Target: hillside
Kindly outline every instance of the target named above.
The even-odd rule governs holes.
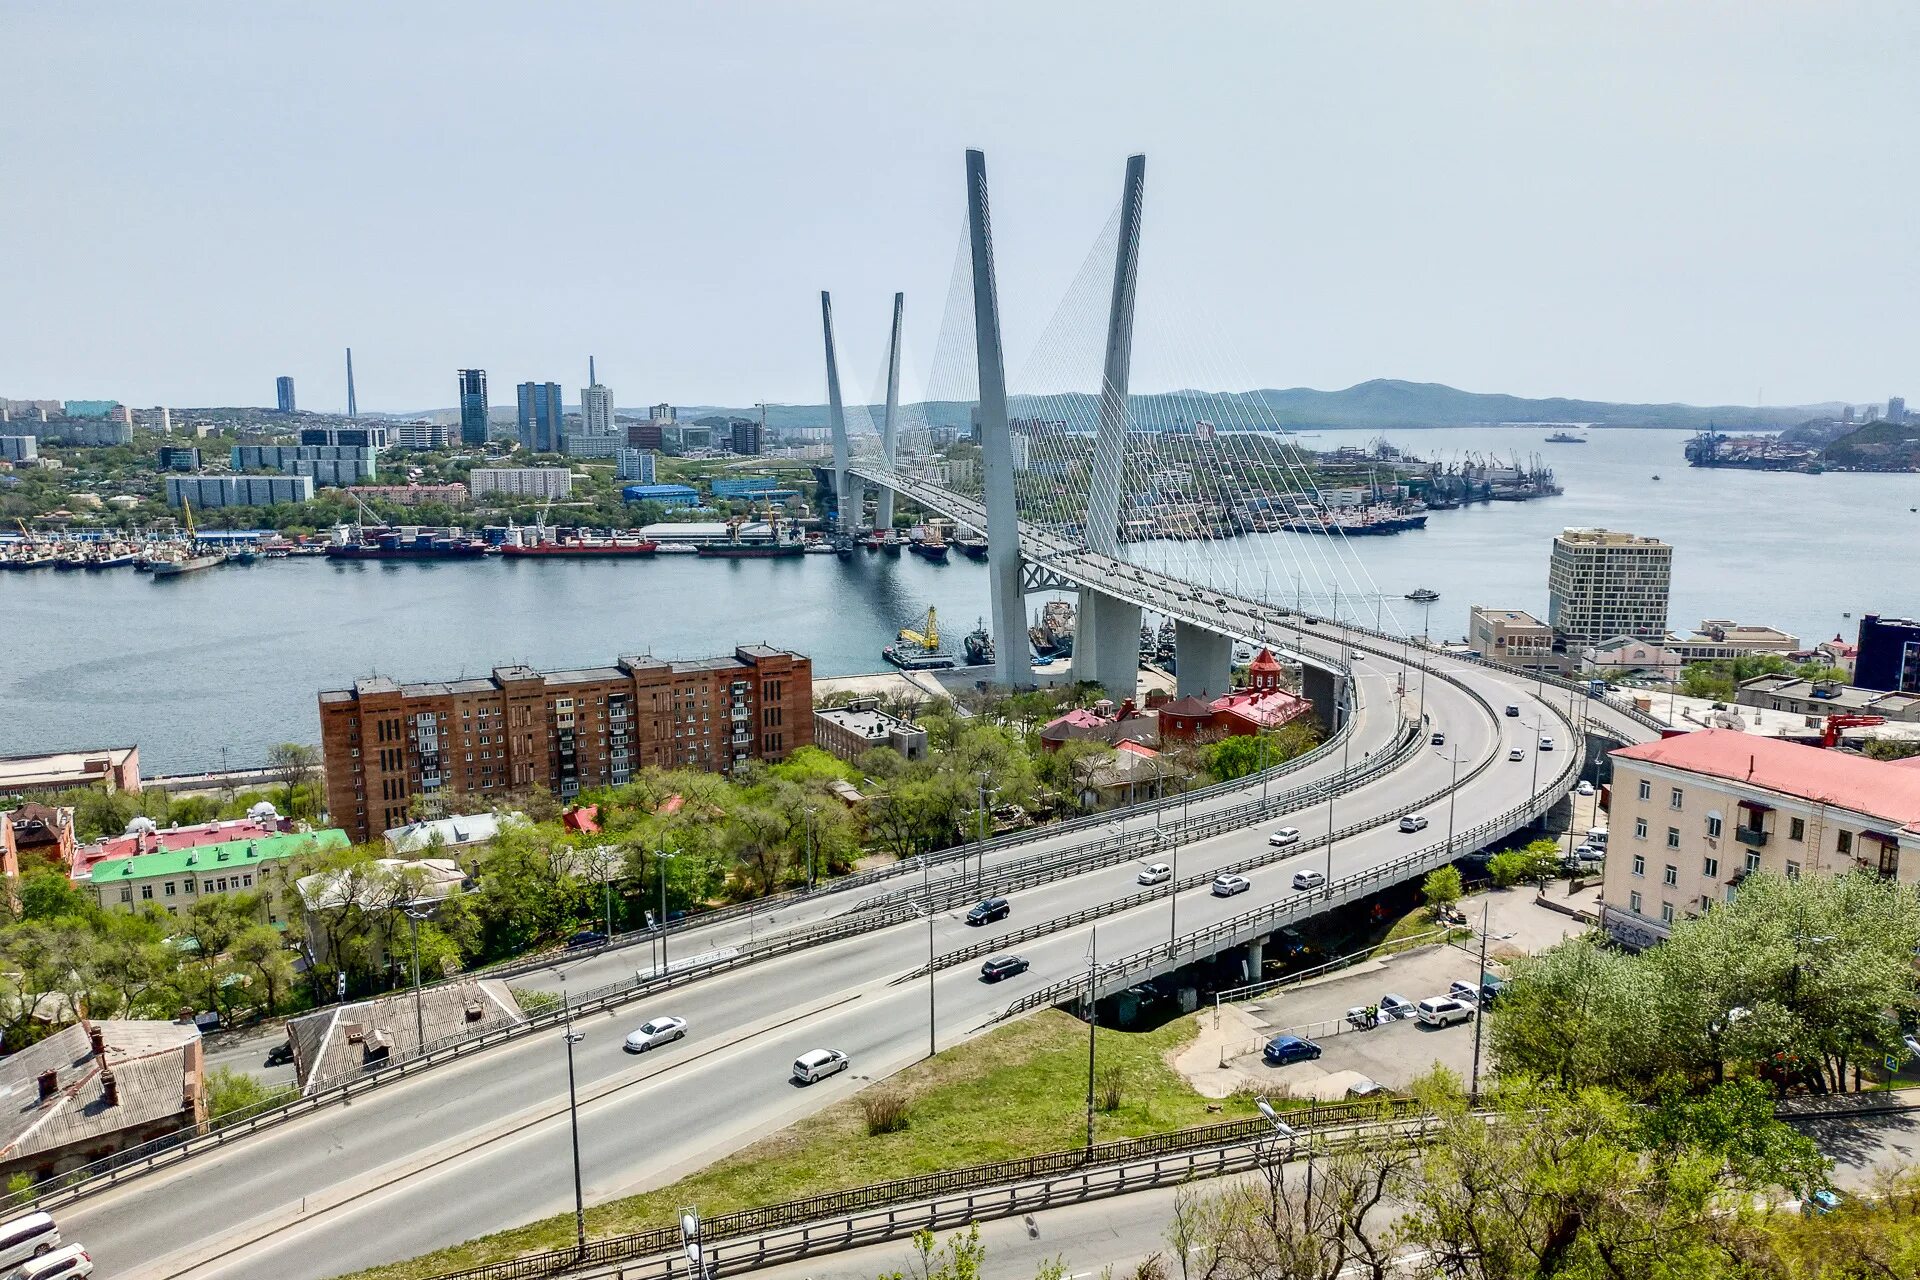
[[[1832,442],[1821,452],[1820,459],[1825,466],[1857,470],[1908,471],[1920,469],[1920,423],[1897,424],[1880,421],[1866,424]]]

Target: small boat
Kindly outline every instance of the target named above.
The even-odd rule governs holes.
[[[1656,482],[1661,479],[1660,475],[1654,474],[1651,479]]]
[[[1439,593],[1428,588],[1420,587],[1405,594],[1405,599],[1423,603],[1430,603],[1440,598]]]

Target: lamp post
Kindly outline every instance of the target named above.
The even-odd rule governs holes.
[[[657,854],[660,901],[660,913],[658,925],[660,952],[660,962],[659,973],[663,978],[668,975],[667,881],[668,865],[677,855],[666,851],[663,845]]]
[[[1091,929],[1088,962],[1087,1014],[1089,1026],[1086,1107],[1086,1146],[1090,1151],[1095,1141],[1095,1082],[1097,1011],[1097,924]]]
[[[806,834],[806,883],[809,894],[814,890],[815,881],[813,850],[813,817],[816,811],[813,806],[805,806],[804,811]]]
[[[1459,765],[1465,753],[1457,748],[1449,757],[1452,765],[1452,777],[1449,792],[1448,831],[1445,849],[1450,861],[1452,854],[1452,844],[1455,833],[1455,814],[1457,795]]]
[[[980,788],[980,812],[977,824],[978,872],[976,883],[976,892],[984,894],[984,864],[987,820],[989,815],[990,772],[982,769]]]
[[[1475,1027],[1472,1066],[1470,1081],[1470,1100],[1478,1101],[1478,1077],[1481,1059],[1482,1027],[1484,1020],[1484,1005],[1477,1000],[1473,1019]],[[1480,975],[1476,982],[1477,987],[1484,989],[1486,982],[1486,953],[1490,906],[1490,901],[1483,901],[1483,919],[1480,931],[1480,953],[1479,957]]]
[[[582,1180],[573,1046],[585,1038],[585,1033],[573,1030],[567,996],[563,992],[563,1009],[566,1015],[564,1040],[566,1045],[569,1097],[569,1110],[572,1146],[573,1176],[576,1204],[576,1243],[580,1256],[584,1257],[586,1249],[586,1237],[584,1219],[584,1204]]]
[[[409,923],[412,948],[412,979],[416,1008],[416,1054],[423,1054],[426,1049],[422,991],[420,979],[418,936],[418,924],[430,916],[431,908],[414,900],[402,904],[402,910]]]
[[[1348,769],[1352,736],[1350,731],[1343,739],[1341,774],[1328,784],[1328,837],[1326,861],[1325,884],[1324,888],[1327,895],[1331,897],[1333,878],[1333,856],[1335,845],[1334,808],[1335,794]]]
[[[1276,1110],[1264,1096],[1256,1099],[1256,1107],[1272,1126],[1276,1135],[1288,1141],[1288,1159],[1291,1159],[1298,1134],[1294,1128],[1280,1119]],[[1309,1135],[1307,1159],[1307,1179],[1305,1191],[1306,1212],[1310,1213],[1314,1174],[1314,1147]]]
[[[921,855],[923,870],[923,891],[925,898],[921,908],[927,922],[928,956],[927,964],[928,976],[928,1057],[936,1056],[937,1048],[937,1027],[936,1018],[934,908],[931,896],[930,873],[932,856],[929,851]]]

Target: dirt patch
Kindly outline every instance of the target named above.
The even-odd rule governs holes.
[[[1261,1038],[1269,1028],[1258,1016],[1239,1006],[1223,1006],[1219,1012],[1219,1024],[1216,1029],[1213,1011],[1192,1015],[1200,1028],[1195,1039],[1184,1046],[1168,1051],[1164,1059],[1169,1067],[1187,1081],[1194,1091],[1204,1097],[1222,1099],[1267,1086],[1265,1078],[1230,1066],[1231,1058],[1241,1051],[1249,1040]]]

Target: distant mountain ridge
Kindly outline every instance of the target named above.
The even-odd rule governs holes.
[[[1465,391],[1442,384],[1376,379],[1337,391],[1294,388],[1235,393],[1186,391],[1131,396],[1133,420],[1147,430],[1203,419],[1223,429],[1244,426],[1326,429],[1409,429],[1559,422],[1590,423],[1599,426],[1702,430],[1711,425],[1723,429],[1778,429],[1842,411],[1841,402],[1793,406],[1707,406],[1621,403],[1565,398],[1535,398]],[[1084,392],[1042,397],[1018,395],[1009,397],[1009,414],[1093,422],[1097,398]],[[768,408],[769,425],[796,427],[827,425],[825,405],[773,405]],[[970,403],[930,402],[925,408],[931,421],[967,423]],[[682,417],[718,414],[757,418],[758,408],[680,406]]]

